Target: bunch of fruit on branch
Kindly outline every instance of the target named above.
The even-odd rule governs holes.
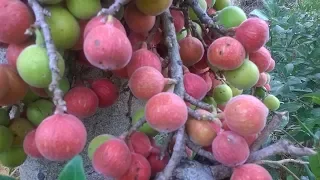
[[[138,110],[132,118],[133,127],[119,137],[109,134],[101,134],[89,142],[88,155],[95,170],[102,175],[119,179],[147,180],[164,171],[174,151],[177,136],[172,136],[165,149],[154,141],[154,137],[161,133],[174,133],[184,127],[189,140],[213,155],[216,161],[227,167],[234,167],[231,179],[272,179],[270,174],[262,166],[246,162],[250,154],[250,146],[257,138],[266,125],[268,115],[279,108],[281,102],[270,93],[270,72],[275,68],[275,62],[265,45],[269,38],[269,28],[267,22],[256,17],[247,17],[243,10],[226,0],[189,0],[181,1],[163,0],[159,1],[151,0],[112,1],[84,0],[80,3],[76,0],[30,0],[24,2],[17,0],[0,0],[0,41],[7,49],[6,57],[9,64],[0,64],[0,156],[0,161],[4,166],[13,167],[21,165],[26,159],[27,155],[34,158],[42,158],[54,161],[67,161],[83,151],[87,140],[87,129],[82,122],[94,115],[99,108],[108,108],[119,100],[120,88],[109,78],[87,79],[77,78],[77,82],[71,82],[66,73],[67,61],[74,61],[88,68],[94,68],[109,72],[127,82],[130,90],[134,97],[145,102],[145,106]],[[176,63],[180,64],[183,70],[179,78],[172,78],[172,66]],[[212,22],[204,23],[199,14],[195,12],[194,6],[200,7],[202,12],[207,12],[206,18],[211,17]],[[165,21],[173,23],[174,37],[170,37],[164,28]],[[178,52],[171,52],[173,44],[167,44],[170,38],[178,42]],[[9,118],[9,111],[22,104],[22,110]],[[183,85],[183,94],[174,94],[179,83]],[[193,157],[192,148],[184,145],[189,158]],[[66,59],[64,54],[71,52],[76,55],[74,59]],[[165,19],[168,10],[173,19]],[[179,55],[178,61],[173,61],[173,55]],[[242,93],[251,89],[251,95]]]

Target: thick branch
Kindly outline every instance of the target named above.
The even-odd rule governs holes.
[[[139,129],[146,121],[146,120],[145,118],[141,118],[139,121],[132,126],[131,127],[128,131],[125,132],[120,135],[120,138],[125,139],[129,137],[135,130],[136,132],[138,128]]]
[[[97,16],[104,15],[112,15],[116,13],[121,7],[122,6],[126,4],[132,0],[115,0],[115,2],[108,8],[102,8],[101,11],[100,10]]]
[[[257,139],[251,146],[251,152],[257,151],[262,145],[262,144],[266,142],[270,134],[279,127],[284,116],[285,116],[289,113],[287,112],[276,112],[269,124],[265,127]]]
[[[201,146],[199,146],[195,144],[185,135],[186,137],[186,143],[189,148],[199,155],[204,157],[210,160],[215,161],[216,161],[212,153],[209,152],[202,149]]]
[[[61,78],[59,71],[60,71],[57,65],[58,58],[56,48],[53,42],[51,35],[50,28],[46,22],[45,20],[44,11],[43,9],[36,0],[28,0],[28,2],[34,13],[36,18],[36,22],[41,28],[44,37],[46,49],[47,49],[47,53],[49,60],[49,66],[52,73],[52,81],[49,87],[49,91],[53,92],[53,101],[56,106],[56,109],[55,114],[58,113],[62,113],[67,110],[66,109],[66,104],[64,100],[63,99],[63,92],[59,87],[58,85]]]
[[[220,114],[216,115],[210,114],[201,114],[194,110],[189,107],[188,108],[188,114],[192,117],[198,120],[206,120],[213,121],[217,120],[218,117],[219,119]]]
[[[219,180],[223,179],[228,178],[231,176],[232,172],[232,168],[221,165],[218,165],[214,166],[210,166],[211,172],[214,178],[215,179]]]
[[[203,102],[196,99],[191,96],[187,93],[184,94],[184,99],[190,103],[200,108],[208,111],[211,112],[213,111],[214,106]]]
[[[276,164],[274,163],[280,164],[293,163],[300,164],[304,165],[302,164],[309,164],[309,162],[302,161],[293,159],[285,159],[277,161],[263,160],[255,162],[257,164],[263,164],[272,163]]]
[[[305,147],[303,148],[295,147],[292,143],[287,140],[280,140],[280,141],[262,149],[254,152],[250,154],[249,158],[248,158],[247,162],[254,162],[262,160],[274,155],[281,154],[288,154],[292,156],[296,156],[300,157],[303,156],[307,156],[316,154],[316,152],[310,148]]]

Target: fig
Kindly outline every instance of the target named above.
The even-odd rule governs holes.
[[[214,88],[213,93],[213,97],[218,104],[222,104],[227,102],[233,97],[232,90],[227,84],[221,84],[223,85],[218,85],[218,86]]]
[[[194,98],[200,100],[204,98],[207,93],[208,88],[207,85],[206,81],[201,77],[195,74],[191,73],[186,73],[183,78],[184,86],[187,93]]]
[[[64,161],[72,159],[73,157],[77,155],[83,150],[86,143],[87,137],[87,132],[85,127],[81,121],[73,115],[67,114],[55,114],[46,118],[37,128],[35,136],[35,140],[36,146],[43,157],[49,160],[54,161]]]
[[[148,160],[150,164],[151,168],[151,172],[152,176],[154,176],[158,173],[164,170],[164,169],[168,163],[169,162],[169,158],[170,158],[168,153],[166,153],[164,157],[162,158],[164,159],[160,159],[160,154],[158,153],[151,153],[151,154],[148,158]]]
[[[231,4],[231,0],[216,0],[215,4],[214,5],[214,9],[218,11],[219,11],[229,6],[231,6],[232,2]]]
[[[263,72],[264,73],[260,73],[258,82],[255,84],[255,87],[262,87],[266,84],[267,84],[268,79],[268,75],[267,74]]]
[[[14,168],[19,166],[24,163],[24,162],[27,158],[27,154],[24,151],[22,147],[11,147],[10,149],[4,152],[0,153],[0,161],[2,165],[7,167],[10,168]]]
[[[28,120],[32,122],[35,126],[38,126],[42,121],[53,113],[55,105],[50,101],[45,99],[40,99],[36,101],[27,106],[27,116]]]
[[[229,6],[227,7],[226,7],[220,11],[217,17],[218,18],[218,22],[226,28],[230,28],[239,26],[239,25],[247,19],[247,17],[245,13],[240,7],[236,6]]]
[[[109,134],[103,134],[98,136],[97,136],[93,139],[92,140],[89,144],[88,147],[88,156],[90,160],[92,160],[94,152],[95,152],[97,148],[105,142],[112,138],[114,138],[114,136]]]
[[[274,70],[275,66],[275,61],[271,56],[270,63],[270,64],[265,72],[270,72]]]
[[[66,0],[66,4],[68,9],[71,13],[74,16],[79,19],[89,19],[95,16],[102,7],[101,6],[100,0],[82,0],[80,4],[79,1],[75,0]]]
[[[204,49],[203,45],[200,40],[196,38],[189,35],[189,36],[186,37],[180,40],[179,43],[180,48],[179,50],[181,58],[182,61],[184,65],[188,67],[193,65],[200,61],[202,58],[204,54]]]
[[[35,158],[41,158],[43,157],[39,151],[37,147],[35,142],[35,138],[36,130],[33,130],[29,132],[24,139],[23,146],[24,151],[27,155],[32,157]]]
[[[116,180],[149,180],[151,176],[151,168],[150,164],[147,159],[143,156],[139,154],[135,153],[132,153],[132,161],[129,170],[121,177]]]
[[[187,120],[188,116],[188,112],[187,107],[183,99],[177,95],[173,93],[169,92],[162,92],[149,99],[145,107],[145,117],[148,124],[154,129],[160,132],[171,132],[175,131],[184,125]]]
[[[180,32],[176,33],[177,42],[178,41],[179,41],[183,39],[187,36],[187,32],[185,28],[183,28]]]
[[[265,72],[268,68],[271,62],[271,55],[269,51],[269,50],[264,47],[261,47],[260,49],[254,52],[249,53],[249,59],[253,62],[255,63],[258,68],[260,73]]]
[[[198,0],[197,3],[199,3],[201,9],[205,12],[206,12],[207,8],[208,8],[206,0]],[[196,14],[190,6],[189,9],[189,16],[191,20],[198,20],[198,18]]]
[[[161,14],[162,13],[172,5],[172,1],[174,0],[160,0],[162,1],[154,0],[136,0],[136,5],[139,10],[143,13],[150,16],[156,16]]]
[[[150,127],[148,123],[144,123],[138,130],[141,132],[142,132],[149,136],[156,136],[154,135],[158,134],[158,132],[152,128]],[[144,117],[145,113],[145,109],[144,108],[140,108],[142,109],[139,109],[133,114],[132,119],[132,124],[136,124],[140,119]]]
[[[267,95],[264,99],[263,102],[270,111],[277,111],[275,110],[279,109],[280,105],[280,103],[279,99],[275,96],[271,94]]]
[[[233,38],[229,37],[221,37],[214,41],[209,47],[207,51],[207,55],[208,63],[212,66],[213,66],[221,70],[233,70],[238,68],[242,65],[245,60],[246,53],[244,48],[241,44],[240,42]]]
[[[229,128],[233,131],[239,134],[239,135],[246,136],[259,133],[266,125],[267,118],[269,111],[267,107],[257,98],[251,95],[247,95],[243,94],[244,95],[239,95],[229,100],[225,107],[224,112],[224,118]]]
[[[33,42],[31,41],[27,41],[22,43],[16,44],[9,44],[9,45],[6,52],[6,58],[8,62],[8,64],[15,68],[16,70],[16,64],[18,57],[23,50],[27,47],[33,44]]]
[[[13,134],[22,138],[24,138],[28,133],[34,129],[35,129],[32,123],[26,119],[24,118],[13,118],[10,123],[9,128],[13,133]]]
[[[129,138],[128,143],[132,149],[133,152],[140,154],[147,158],[152,152],[159,152],[159,150],[153,147],[151,144],[149,137],[145,134],[141,132],[137,131],[135,132],[133,132]]]
[[[242,179],[249,180],[255,180],[260,179],[267,180],[271,180],[273,179],[269,172],[263,167],[259,165],[250,163],[236,167],[234,169],[231,177],[230,180],[238,180]]]
[[[31,103],[41,98],[35,93],[30,89],[32,88],[28,88],[27,94],[25,96],[22,101],[24,104],[25,105],[27,106]]]
[[[59,87],[63,92],[63,94],[65,94],[70,90],[71,86],[69,82],[68,78],[64,77],[63,76],[61,80],[60,80],[58,85]],[[46,88],[45,91],[50,97],[53,97],[53,93],[48,89],[50,88]]]
[[[243,93],[243,90],[236,88],[230,85],[228,86],[231,88],[233,97],[237,96]]]
[[[184,21],[184,17],[183,12],[178,10],[172,10],[174,9],[170,10],[171,15],[172,15],[175,28],[176,33],[177,32],[180,32],[184,27],[185,22]]]
[[[98,98],[99,103],[99,107],[102,108],[108,107],[113,105],[118,100],[119,96],[119,91],[118,87],[109,80],[107,79],[95,79],[91,84],[91,89],[94,91]]]

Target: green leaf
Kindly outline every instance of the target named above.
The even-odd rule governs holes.
[[[1,175],[0,176],[0,180],[15,180],[15,178],[9,176]]]
[[[320,152],[319,154],[320,150],[317,151],[319,152],[315,155],[309,156],[309,161],[311,169],[311,170],[316,177],[316,179],[320,179]]]
[[[262,10],[256,9],[252,11],[252,13],[251,11],[249,15],[254,15],[264,20],[269,20],[269,19],[266,14],[261,11]]]
[[[312,93],[305,94],[301,97],[305,97],[312,98],[312,101],[315,103],[320,105],[320,92],[316,92]]]
[[[301,103],[293,102],[287,102],[289,103],[281,104],[281,105],[278,111],[282,111],[295,112],[302,107],[302,104]]]
[[[59,175],[58,180],[86,180],[86,177],[84,172],[83,161],[81,156],[79,155],[77,155],[66,164],[64,168]]]

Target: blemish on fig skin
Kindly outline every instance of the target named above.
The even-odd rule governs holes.
[[[95,40],[94,42],[95,46],[100,46],[100,41],[99,40]]]

